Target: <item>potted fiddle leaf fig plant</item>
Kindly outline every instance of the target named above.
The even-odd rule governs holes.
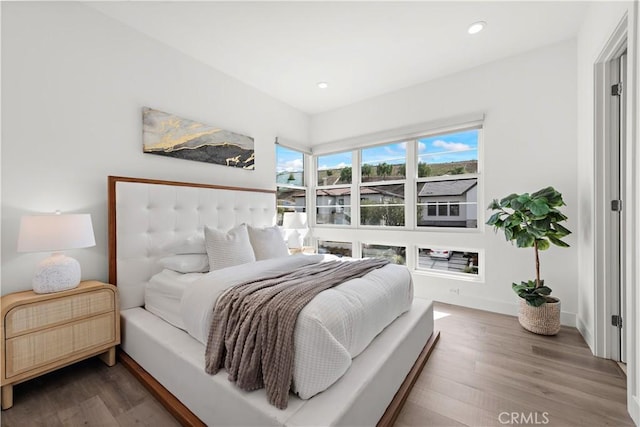
[[[552,187],[546,187],[534,193],[512,194],[500,200],[494,199],[487,209],[495,211],[486,224],[494,227],[494,231],[503,230],[507,241],[515,242],[516,246],[520,248],[534,248],[536,279],[512,284],[513,291],[520,297],[519,323],[526,329],[532,332],[544,335],[556,335],[560,329],[560,299],[551,296],[551,290],[540,277],[540,261],[539,252],[549,249],[552,244],[561,247],[570,247],[562,238],[572,233],[560,223],[568,219],[558,208],[565,205],[561,194]]]

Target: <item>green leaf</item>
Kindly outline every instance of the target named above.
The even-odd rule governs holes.
[[[508,240],[512,240],[514,235],[512,228],[506,227],[504,230],[505,236],[507,241]]]
[[[514,193],[511,194],[500,200],[500,206],[505,207],[509,206],[510,203],[512,199],[514,199],[518,197],[518,195]]]
[[[551,220],[547,215],[543,218],[532,221],[532,225],[538,229],[547,230],[551,227]]]
[[[534,199],[528,206],[532,214],[538,217],[543,217],[551,211],[549,207],[544,199]]]
[[[570,247],[570,245],[569,245],[558,238],[554,237],[553,235],[549,235],[548,238],[551,242],[557,246],[562,247]]]
[[[500,220],[501,212],[497,212],[492,215],[486,223],[488,225],[496,225],[496,223]]]
[[[541,295],[550,295],[552,291],[552,289],[546,286],[542,286],[540,287],[535,289],[531,292],[533,293]]]
[[[489,205],[487,209],[491,209],[493,210],[498,209],[502,208],[501,207],[497,199],[493,199],[491,203]]]
[[[535,240],[534,237],[529,234],[525,232],[521,233],[519,233],[516,240],[516,245],[519,247],[529,247],[533,246]]]
[[[528,305],[536,307],[540,307],[542,305],[546,303],[546,298],[543,296],[532,296],[525,298],[525,299]]]
[[[549,241],[545,239],[537,239],[538,249],[541,250],[545,250],[549,249],[550,245]]]
[[[556,233],[555,233],[557,237],[563,237],[568,235],[571,234],[571,231],[570,231],[563,226],[557,223],[556,222],[553,226],[555,229]]]

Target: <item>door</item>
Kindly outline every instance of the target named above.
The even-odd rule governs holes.
[[[625,192],[625,147],[626,125],[625,97],[626,63],[627,56],[626,51],[611,62],[611,76],[612,80],[611,91],[611,131],[609,144],[610,156],[609,175],[611,203],[611,224],[609,249],[611,253],[611,282],[612,308],[611,327],[616,329],[613,335],[611,354],[613,359],[624,362],[626,351],[625,335],[624,331],[625,307],[624,265],[625,261],[624,251],[625,245],[624,238],[625,234],[624,229],[624,205],[623,196]]]

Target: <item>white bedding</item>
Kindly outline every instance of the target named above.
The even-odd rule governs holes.
[[[163,271],[153,276],[150,280],[145,290],[145,309],[177,327],[181,329],[185,329],[184,323],[180,311],[180,307],[183,294],[188,285],[202,277],[204,273],[181,273],[168,269],[164,269]]]
[[[413,288],[410,274],[404,266],[390,264],[358,279],[351,280],[319,294],[300,312],[294,333],[295,351],[293,382],[294,391],[303,399],[307,399],[326,389],[343,375],[351,364],[351,360],[363,351],[375,336],[396,318],[410,308],[413,298]],[[300,255],[271,259],[227,268],[207,273],[185,287],[180,306],[181,315],[185,330],[200,342],[206,344],[213,308],[217,299],[227,288],[245,281],[279,272],[285,272],[297,267],[336,258],[320,255]]]

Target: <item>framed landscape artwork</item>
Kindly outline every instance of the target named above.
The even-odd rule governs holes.
[[[144,106],[143,111],[143,152],[188,160],[198,161],[239,168],[253,170],[255,157],[253,138],[183,118]]]

